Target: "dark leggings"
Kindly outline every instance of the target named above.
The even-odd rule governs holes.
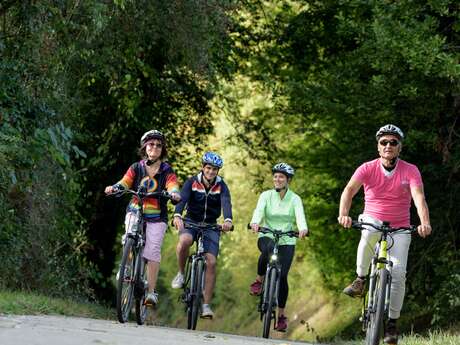
[[[279,261],[281,265],[281,274],[279,291],[278,300],[278,304],[279,308],[285,308],[289,290],[287,277],[294,255],[295,249],[295,245],[282,245],[278,247],[278,251]],[[260,237],[258,240],[258,247],[261,252],[258,262],[258,275],[263,276],[266,274],[266,270],[270,255],[274,247],[274,242],[271,238],[265,237]]]

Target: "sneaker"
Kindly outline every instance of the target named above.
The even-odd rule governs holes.
[[[148,305],[154,305],[158,304],[158,294],[152,291],[153,292],[148,293],[145,299],[145,304]]]
[[[171,283],[172,288],[175,289],[179,289],[183,287],[184,283],[184,276],[182,273],[178,272],[174,278]]]
[[[203,303],[202,308],[201,318],[205,318],[212,319],[214,315],[214,314],[209,305],[210,304],[204,304]]]
[[[392,345],[396,345],[398,341],[398,335],[399,333],[396,325],[396,321],[390,321],[392,320],[388,321],[385,328],[384,337],[384,343],[387,344]]]
[[[262,290],[262,282],[258,281],[260,280],[255,280],[250,286],[250,294],[254,296],[258,296],[261,294]]]
[[[283,316],[285,315],[280,315],[278,318],[277,323],[275,329],[280,332],[286,332],[287,328],[287,317]]]
[[[352,283],[343,290],[343,293],[351,297],[362,297],[364,292],[364,290],[365,280],[360,278],[356,278]]]

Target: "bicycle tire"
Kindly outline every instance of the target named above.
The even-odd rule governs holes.
[[[203,266],[204,264],[203,260],[197,260],[196,264],[195,275],[195,285],[192,291],[192,296],[193,296],[192,300],[191,313],[191,329],[194,330],[196,329],[198,317],[199,317],[199,313],[201,306],[203,296],[202,287],[204,268]]]
[[[136,285],[137,295],[135,299],[135,309],[136,321],[138,325],[143,325],[145,322],[147,316],[148,308],[145,302],[146,297],[148,290],[148,284],[146,284],[146,279],[148,266],[146,260],[139,254],[138,262],[136,270],[137,272],[136,277],[137,277],[136,281]]]
[[[385,302],[386,290],[388,282],[388,275],[389,273],[387,269],[383,268],[378,271],[376,275],[376,278],[373,304],[372,309],[374,312],[369,313],[369,318],[368,325],[366,333],[366,345],[378,345],[382,336]]]
[[[267,294],[268,298],[265,302],[266,306],[263,317],[263,338],[268,338],[270,333],[271,321],[273,319],[274,305],[274,301],[277,296],[275,296],[276,291],[276,287],[277,273],[276,268],[272,267],[269,271],[268,275],[267,275],[266,279],[268,279],[268,290]]]
[[[134,289],[134,262],[136,254],[134,248],[134,240],[128,237],[123,248],[123,252],[117,284],[117,295],[116,299],[117,313],[117,318],[120,323],[124,323],[128,321],[130,311],[132,304]]]

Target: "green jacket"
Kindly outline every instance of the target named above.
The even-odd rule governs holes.
[[[287,191],[283,199],[280,198],[280,194],[275,189],[264,191],[260,196],[252,217],[251,224],[255,223],[268,228],[285,231],[304,230],[308,229],[303,206],[301,198],[289,189]],[[286,236],[281,238],[279,244],[282,245],[296,245],[296,238]],[[259,233],[259,237],[268,237],[273,238],[273,234],[267,234]]]

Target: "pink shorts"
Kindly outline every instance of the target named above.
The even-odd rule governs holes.
[[[153,222],[146,222],[146,243],[144,248],[143,257],[149,261],[160,262],[161,260],[161,249],[163,241],[164,236],[167,228],[167,224],[163,222],[151,223]],[[131,212],[127,212],[125,220],[125,228],[127,232],[131,230],[131,224],[135,223],[135,215]]]

